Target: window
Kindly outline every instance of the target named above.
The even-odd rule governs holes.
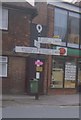
[[[7,77],[7,57],[0,56],[0,77]]]
[[[51,88],[75,88],[76,82],[76,63],[75,59],[73,60],[70,58],[66,58],[66,59],[63,57],[53,57],[52,62],[52,69],[51,84]],[[80,70],[79,75],[81,72]]]
[[[63,65],[64,67],[63,62],[61,59],[57,59],[53,58],[52,63],[52,77],[51,84],[51,88],[63,88],[63,74],[64,72]]]
[[[80,48],[79,47],[79,29],[80,15],[79,14],[71,12],[69,12],[69,23],[68,36],[68,47]]]
[[[69,60],[65,62],[65,78],[64,87],[67,88],[75,88],[76,78],[76,64],[74,60]]]
[[[7,30],[8,30],[8,10],[3,8],[3,10],[0,6],[0,29]]]
[[[64,46],[66,45],[65,42],[67,39],[66,40],[67,36],[67,11],[66,10],[58,9],[60,8],[55,8],[55,12],[54,23],[54,36],[59,36],[59,38],[61,38],[63,43],[64,43]],[[63,45],[63,44],[62,44],[62,45]]]

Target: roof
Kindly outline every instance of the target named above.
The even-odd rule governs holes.
[[[62,3],[68,4],[73,6],[80,7],[79,5],[78,5],[80,3],[78,2],[72,3],[70,2],[64,2]],[[77,5],[76,3],[77,3],[78,3]]]
[[[81,9],[79,5],[78,7],[78,5],[66,2],[49,2],[48,5],[54,6],[65,9],[71,11],[81,13]]]
[[[28,10],[25,12],[29,12],[30,15],[31,13],[32,17],[35,17],[37,15],[37,11],[36,7],[33,6],[29,3],[25,1],[23,2],[3,2],[2,5],[3,6],[5,7],[18,9],[23,10]]]

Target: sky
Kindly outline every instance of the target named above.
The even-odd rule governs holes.
[[[34,5],[34,0],[25,0],[31,4]],[[73,1],[73,2],[76,2],[77,0],[62,0],[62,1],[65,1],[65,2],[72,2]],[[49,0],[49,1],[56,1],[56,0]],[[58,0],[58,1],[61,1],[61,0]],[[37,1],[37,0],[36,1]],[[38,0],[39,1],[39,0]],[[44,1],[44,0],[43,0]]]

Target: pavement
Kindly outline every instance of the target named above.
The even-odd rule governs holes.
[[[74,94],[70,95],[40,95],[38,100],[35,100],[35,96],[23,95],[4,95],[1,97],[0,95],[0,101],[2,101],[2,107],[10,106],[19,105],[45,105],[50,106],[48,105],[53,106],[79,106],[79,94]]]

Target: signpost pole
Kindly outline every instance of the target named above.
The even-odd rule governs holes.
[[[36,72],[36,78],[38,81],[37,85],[38,83],[38,91],[35,95],[35,100],[38,100],[39,98],[39,86],[40,74],[39,72]]]
[[[36,78],[38,81],[38,92],[35,96],[35,99],[38,100],[39,98],[39,94],[40,90],[39,89],[40,77],[40,71],[38,70],[36,70]],[[36,28],[38,33],[38,37],[42,35],[40,35],[42,31],[42,25],[38,24],[37,23]],[[37,55],[38,59],[39,60],[35,61],[35,64],[39,69],[40,65],[44,65],[43,64],[39,59],[39,54]],[[40,48],[40,42],[37,46],[37,48]]]

